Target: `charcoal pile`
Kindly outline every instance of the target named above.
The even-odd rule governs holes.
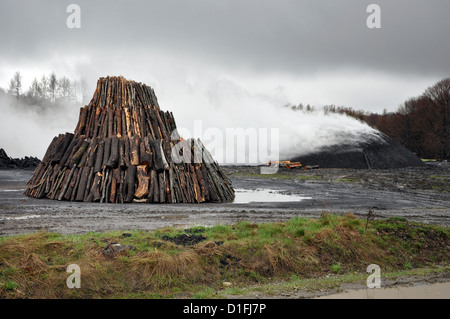
[[[25,156],[24,158],[12,158],[8,156],[4,149],[0,148],[0,169],[35,169],[41,161],[38,158]]]
[[[127,80],[122,77],[105,77],[98,80],[97,87],[91,102],[86,106],[81,108],[78,123],[73,133],[67,133],[54,137],[47,150],[42,161],[36,169],[24,193],[30,197],[74,201],[113,203],[145,202],[150,203],[181,203],[230,202],[234,200],[234,191],[228,178],[199,139],[184,139],[178,135],[174,115],[170,112],[161,110],[153,89],[145,84]]]
[[[379,131],[377,139],[364,139],[356,145],[352,144],[344,144],[325,147],[316,152],[299,156],[292,159],[292,161],[299,161],[304,165],[317,165],[321,168],[340,168],[363,169],[393,169],[409,167],[424,167],[425,165],[417,156],[389,137]]]

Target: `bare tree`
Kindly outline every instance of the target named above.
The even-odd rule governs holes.
[[[59,97],[61,98],[66,102],[71,99],[72,93],[72,86],[70,80],[66,77],[64,76],[57,81]]]
[[[32,83],[28,91],[27,95],[33,97],[37,98],[41,98],[42,96],[42,89],[40,84],[37,80],[36,78],[35,78]]]
[[[436,140],[432,141],[439,145],[437,157],[443,159],[448,159],[450,156],[450,78],[446,78],[438,82],[434,85],[426,90],[424,94],[430,101],[433,112],[436,116],[433,120],[433,132]]]
[[[51,101],[54,102],[56,101],[56,96],[58,85],[58,81],[54,72],[52,72],[49,78],[48,85]]]
[[[44,74],[41,79],[39,84],[41,88],[41,98],[46,99],[50,98],[49,97],[49,81],[48,79]]]
[[[10,80],[9,93],[13,94],[14,95],[18,98],[20,95],[22,87],[22,77],[19,71],[16,71],[12,79]]]

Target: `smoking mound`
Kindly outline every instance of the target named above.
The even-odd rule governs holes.
[[[80,109],[79,121],[73,133],[65,133],[53,138],[41,162],[37,167],[25,190],[24,194],[31,197],[60,200],[108,203],[128,203],[132,202],[167,203],[233,202],[235,194],[230,181],[199,139],[183,139],[177,133],[175,120],[171,112],[165,112],[160,109],[154,90],[147,85],[128,80],[122,77],[107,77],[98,79],[96,90],[90,103]]]

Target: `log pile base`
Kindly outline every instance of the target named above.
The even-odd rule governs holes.
[[[74,133],[61,134],[52,140],[43,159],[36,168],[24,194],[31,197],[61,200],[108,203],[128,203],[132,202],[169,203],[233,202],[235,194],[230,181],[220,168],[200,140],[190,139],[184,140],[176,133],[176,124],[172,113],[160,110],[154,91],[149,86],[119,77],[107,77],[99,79],[95,93],[90,103],[80,109],[79,120]]]

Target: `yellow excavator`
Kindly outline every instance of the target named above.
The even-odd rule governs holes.
[[[302,167],[302,165],[300,162],[282,161],[269,161],[267,164],[267,166],[277,165],[280,167],[285,167],[286,169],[290,169],[300,167]]]

